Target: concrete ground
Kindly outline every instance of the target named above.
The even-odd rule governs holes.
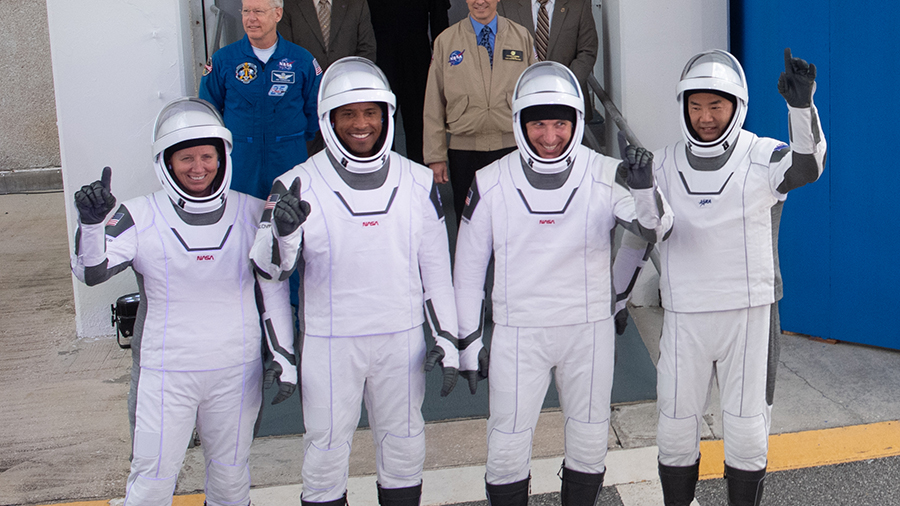
[[[85,340],[76,338],[64,210],[67,200],[62,193],[0,195],[0,407],[0,506],[97,500],[99,504],[120,504],[129,465],[130,441],[125,407],[131,354],[118,348],[113,339]],[[794,335],[783,335],[771,434],[791,438],[793,433],[900,420],[896,391],[900,391],[900,352],[841,343],[828,343]],[[656,407],[654,401],[614,406],[611,420],[608,486],[600,504],[662,504],[658,483],[654,483]],[[427,424],[426,496],[422,504],[457,503],[483,499],[482,477],[485,458],[485,420],[471,419]],[[255,440],[251,458],[255,505],[297,503],[303,437],[272,437]],[[552,503],[559,481],[554,475],[562,456],[562,419],[558,410],[543,413],[534,441],[533,504]],[[360,430],[355,440],[351,462],[353,492],[351,505],[374,504],[373,450],[369,431]],[[202,490],[204,473],[200,448],[189,449],[176,494],[196,494]],[[632,313],[651,357],[655,358],[661,318],[659,308],[632,308]],[[879,471],[898,468],[888,453],[863,453],[861,464],[842,464],[855,476]],[[713,408],[705,417],[704,438],[711,449],[722,436],[720,415]],[[722,499],[721,479],[701,483],[698,499],[704,494]],[[782,471],[768,482],[796,482],[797,471]],[[778,504],[822,504],[797,500]],[[892,434],[898,424],[888,424],[886,430]],[[887,503],[859,501],[855,505]]]

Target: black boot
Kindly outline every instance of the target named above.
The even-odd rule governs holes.
[[[412,487],[396,488],[390,489],[384,488],[379,484],[377,484],[378,496],[378,501],[381,506],[419,506],[420,502],[422,487],[421,483]]]
[[[314,502],[301,499],[301,506],[343,506],[347,504],[347,495],[346,490],[342,497],[338,499],[332,501],[320,502]]]
[[[486,493],[489,506],[527,506],[530,480],[530,476],[524,480],[508,484],[498,485],[493,485],[486,482]]]
[[[695,464],[691,466],[668,466],[658,463],[660,479],[663,491],[665,506],[689,506],[694,499],[695,489],[699,475],[699,457]]]
[[[758,506],[762,499],[766,469],[751,471],[742,470],[731,467],[725,464],[725,474],[727,482],[729,506]]]
[[[561,487],[561,502],[562,506],[594,506],[599,496],[603,483],[605,472],[601,473],[586,473],[574,471],[565,467],[565,461],[561,469],[562,486]]]

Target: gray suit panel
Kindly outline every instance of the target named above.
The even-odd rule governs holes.
[[[598,53],[598,37],[589,0],[556,0],[552,17],[548,45],[547,59],[564,64],[571,69],[579,81],[586,96],[587,92],[586,84],[588,76],[592,73]],[[497,13],[523,26],[534,36],[533,0],[504,0],[498,3]]]
[[[361,56],[376,61],[376,42],[369,11],[367,0],[332,0],[330,39],[328,50],[326,50],[314,0],[285,0],[282,18],[278,25],[278,32],[286,39],[308,50],[316,59],[324,71],[334,61],[347,56]]]

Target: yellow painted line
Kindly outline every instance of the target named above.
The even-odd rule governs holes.
[[[769,437],[768,471],[779,471],[845,463],[900,455],[900,420],[870,424],[775,435]],[[701,454],[700,479],[722,478],[724,471],[724,449],[722,440],[701,442]]]
[[[172,506],[201,506],[204,504],[205,496],[204,494],[192,494],[188,495],[174,496]],[[77,502],[67,503],[44,504],[40,506],[109,506],[110,500],[100,500],[98,501]]]

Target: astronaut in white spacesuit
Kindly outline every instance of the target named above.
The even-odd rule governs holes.
[[[553,369],[566,424],[561,498],[563,506],[593,506],[602,487],[607,450],[615,336],[612,312],[616,301],[611,272],[613,230],[619,223],[652,243],[663,239],[672,226],[673,217],[655,189],[651,171],[651,153],[632,147],[624,162],[594,152],[580,143],[584,127],[584,97],[573,73],[557,62],[540,62],[529,67],[519,78],[513,97],[513,124],[518,150],[478,171],[467,198],[457,244],[454,275],[460,337],[460,369],[474,394],[478,378],[486,377],[490,365],[486,492],[491,506],[522,506],[527,505],[533,433]],[[496,261],[492,297],[494,326],[489,357],[482,344],[484,281],[491,254]],[[620,164],[626,172],[631,191],[614,181]]]
[[[424,423],[421,408],[425,391],[424,371],[439,363],[443,372],[442,396],[449,394],[458,376],[457,326],[447,235],[439,195],[430,170],[391,151],[395,98],[382,71],[366,58],[347,57],[332,64],[322,78],[318,100],[320,127],[327,148],[276,179],[269,201],[274,210],[265,213],[251,256],[261,276],[284,280],[296,268],[301,274],[299,324],[303,337],[301,365],[303,418],[305,423],[302,504],[345,504],[351,441],[365,400],[375,445],[379,502],[385,506],[418,506],[425,454]],[[426,316],[436,344],[427,357],[423,326]]]
[[[265,202],[228,189],[231,176],[231,135],[211,105],[197,98],[182,98],[169,103],[159,114],[153,133],[153,164],[164,190],[125,201],[109,220],[105,219],[117,201],[110,191],[111,168],[104,168],[101,180],[85,186],[74,195],[79,221],[71,267],[76,277],[90,286],[100,283],[131,266],[136,275],[141,297],[135,328],[140,344],[140,371],[138,375],[132,462],[125,500],[126,506],[171,504],[178,474],[195,425],[200,435],[207,470],[206,501],[210,506],[247,505],[250,501],[249,450],[262,397],[263,368],[260,316],[266,329],[265,337],[274,355],[272,368],[281,388],[274,401],[281,402],[296,389],[297,375],[287,283],[257,279],[248,257]]]
[[[658,246],[661,257],[660,293],[665,311],[658,366],[658,423],[659,471],[666,505],[689,505],[698,479],[700,430],[713,379],[718,381],[724,432],[725,471],[730,505],[758,505],[761,501],[767,462],[767,440],[770,427],[779,326],[777,302],[783,296],[776,248],[781,209],[789,191],[818,179],[824,167],[826,143],[812,98],[815,88],[815,66],[792,56],[788,48],[784,55],[785,69],[777,84],[789,107],[790,145],[774,139],[758,137],[742,128],[748,104],[747,82],[741,65],[731,54],[716,49],[698,54],[688,60],[676,89],[683,140],[654,153],[654,172],[657,183],[679,219],[669,238]]]

